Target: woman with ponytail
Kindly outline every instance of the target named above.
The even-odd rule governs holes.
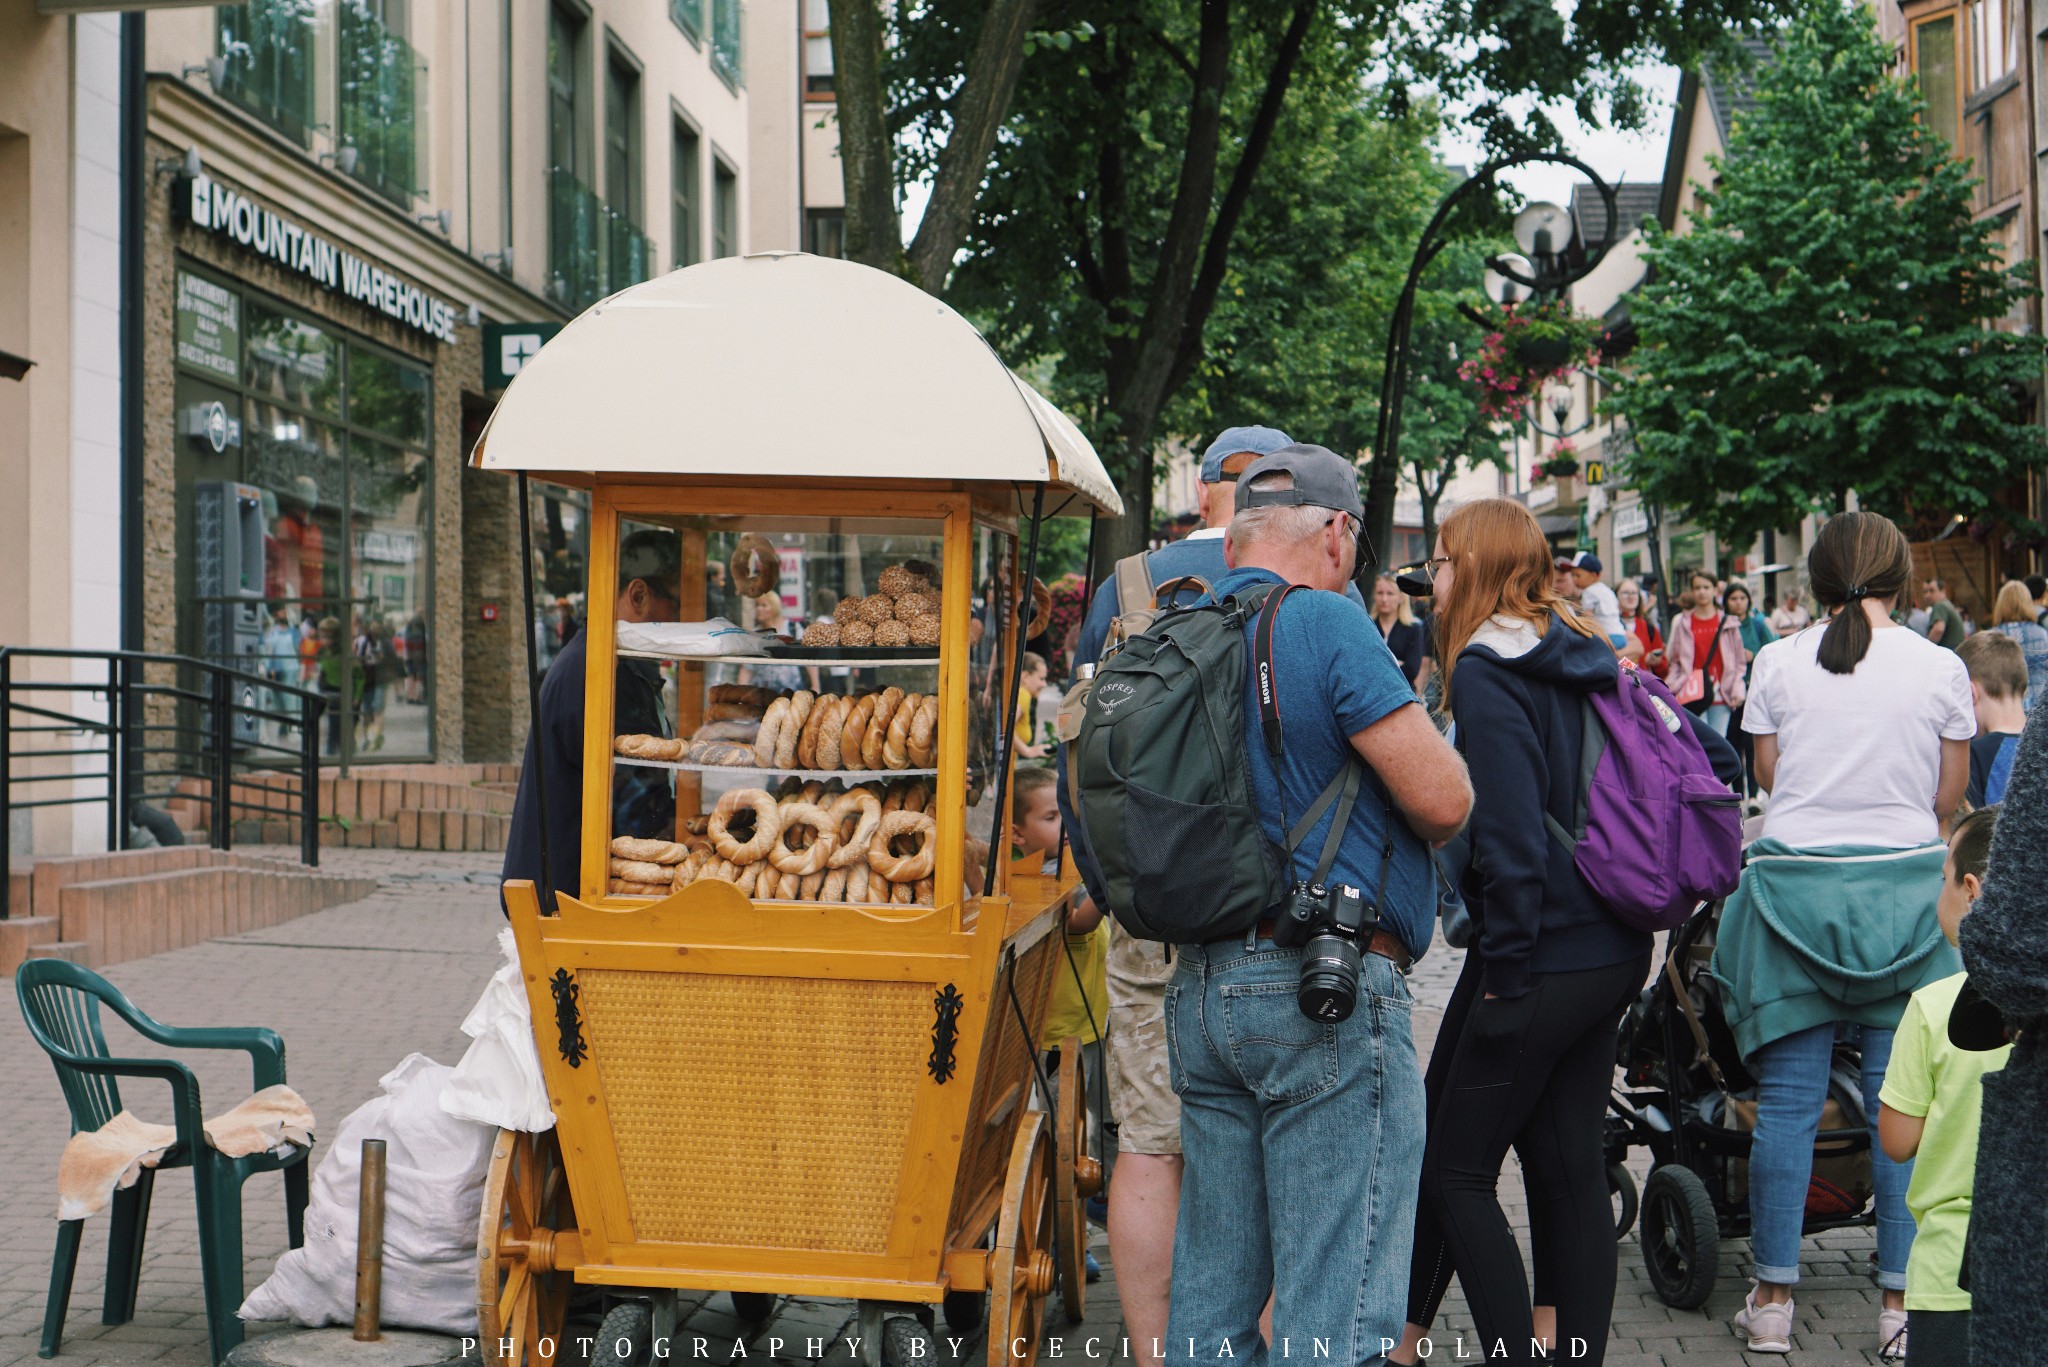
[[[1808,556],[1809,579],[1824,619],[1757,652],[1742,726],[1754,739],[1755,780],[1770,796],[1760,840],[1749,848],[1742,883],[1724,907],[1712,966],[1737,1043],[1758,1081],[1757,1118],[1748,1173],[1755,1286],[1735,1320],[1751,1351],[1788,1353],[1814,1142],[1827,1094],[1838,1027],[1848,1026],[1860,1046],[1862,1085],[1872,1136],[1881,1301],[1876,1345],[1884,1361],[1906,1357],[1904,1278],[1915,1227],[1904,1202],[1911,1166],[1886,1159],[1874,1133],[1895,1028],[1914,989],[1958,971],[1936,915],[1945,855],[1941,829],[1964,796],[1975,719],[1967,674],[1959,657],[1893,622],[1890,615],[1912,571],[1904,534],[1882,515],[1855,511],[1830,518]]]

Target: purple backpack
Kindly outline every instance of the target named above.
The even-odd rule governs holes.
[[[1584,731],[1574,833],[1546,812],[1544,820],[1552,836],[1572,852],[1578,872],[1623,923],[1652,933],[1681,925],[1699,902],[1726,896],[1738,886],[1741,869],[1741,802],[1714,774],[1709,760],[1663,684],[1624,661],[1615,689],[1584,695]]]

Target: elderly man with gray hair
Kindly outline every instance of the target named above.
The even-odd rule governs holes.
[[[1311,1011],[1302,947],[1282,947],[1271,915],[1245,936],[1178,948],[1166,1012],[1186,1167],[1175,1245],[1167,1362],[1261,1362],[1268,1356],[1326,1357],[1338,1365],[1377,1360],[1400,1341],[1425,1119],[1423,1086],[1410,1028],[1405,972],[1430,941],[1435,906],[1429,845],[1459,831],[1473,800],[1463,761],[1434,728],[1363,607],[1343,596],[1363,553],[1362,510],[1353,465],[1320,446],[1291,445],[1255,461],[1240,478],[1225,548],[1229,571],[1214,587],[1218,599],[1270,585],[1304,586],[1249,621],[1243,714],[1250,789],[1271,846],[1284,850],[1291,821],[1310,825],[1293,843],[1289,910],[1310,888],[1319,850],[1329,870],[1321,883],[1364,904],[1355,937],[1356,1005],[1343,1019]],[[1361,780],[1349,812],[1318,799],[1351,764]],[[1257,1318],[1270,1286],[1274,1301],[1271,1347],[1262,1342]],[[1278,716],[1278,756],[1269,753],[1262,695]],[[1270,632],[1270,678],[1248,637]]]

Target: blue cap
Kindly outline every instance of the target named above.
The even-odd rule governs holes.
[[[1233,427],[1224,430],[1212,441],[1203,458],[1199,477],[1205,483],[1217,483],[1223,479],[1223,463],[1226,457],[1241,452],[1248,452],[1258,456],[1267,455],[1294,444],[1286,433],[1267,427],[1254,425]]]

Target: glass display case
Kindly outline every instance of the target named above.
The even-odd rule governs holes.
[[[601,892],[610,897],[664,897],[700,879],[721,879],[758,901],[928,907],[954,899],[937,897],[941,755],[947,674],[942,646],[949,596],[975,587],[950,584],[944,571],[946,521],[940,517],[620,517],[617,522],[610,822]],[[991,795],[1002,649],[985,593],[974,593],[968,612],[970,704],[967,835],[960,863],[964,889],[980,892],[994,826]],[[982,531],[975,538],[975,583],[1008,582],[1009,538]]]

